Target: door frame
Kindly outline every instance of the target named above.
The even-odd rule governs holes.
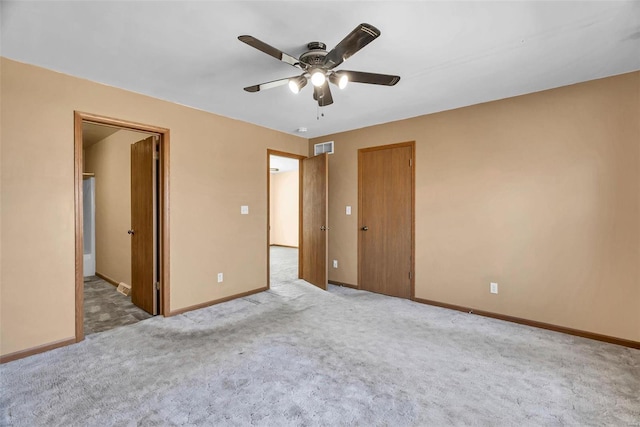
[[[83,198],[82,189],[83,157],[82,126],[83,122],[105,125],[135,131],[150,132],[160,135],[160,147],[159,210],[159,219],[158,230],[160,234],[159,245],[159,253],[160,273],[159,280],[161,285],[159,314],[166,316],[170,314],[169,251],[169,154],[170,129],[133,122],[85,112],[74,111],[74,200],[75,222],[75,341],[80,343],[84,338],[84,290],[83,267]]]
[[[270,149],[267,149],[267,288],[270,289],[270,205],[271,189],[270,184],[271,180],[270,163],[270,156],[272,155],[280,157],[293,158],[298,160],[299,188],[299,196],[298,215],[299,219],[298,236],[298,278],[302,278],[302,254],[303,250],[302,221],[302,197],[303,193],[302,182],[302,160],[307,158],[307,156]]]
[[[404,142],[372,147],[362,148],[358,150],[358,231],[363,221],[363,213],[361,207],[363,203],[362,157],[363,153],[368,152],[389,149],[407,147],[411,147],[411,263],[410,267],[411,271],[410,286],[410,300],[415,300],[415,194],[416,146],[415,141]],[[358,232],[358,248],[357,252],[358,272],[357,277],[358,283],[357,288],[362,290],[361,283],[361,277],[362,265],[361,261],[362,251],[362,233]]]

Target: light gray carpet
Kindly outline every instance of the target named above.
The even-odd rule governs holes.
[[[2,381],[2,424],[20,426],[248,425],[277,426],[302,425],[416,426],[475,425],[485,426],[590,425],[636,426],[640,421],[640,351],[355,290],[333,286],[328,293],[294,279],[285,284],[273,283],[272,290],[171,318],[156,317],[88,337],[84,342],[0,366]]]
[[[153,316],[133,304],[130,296],[126,296],[118,292],[116,287],[97,276],[84,277],[84,334],[87,335],[112,329],[116,327],[133,324],[145,319]]]
[[[274,286],[278,287],[292,283],[298,280],[298,250],[299,249],[279,246],[270,246],[270,276],[272,287]]]

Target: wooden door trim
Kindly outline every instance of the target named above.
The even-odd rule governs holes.
[[[407,141],[409,142],[404,142],[391,144],[380,146],[362,148],[357,151],[360,153],[383,150],[397,148],[408,147],[412,147],[412,156],[415,152],[415,141]]]
[[[270,156],[272,155],[280,157],[293,158],[298,160],[299,190],[299,201],[298,214],[299,218],[298,243],[298,278],[302,278],[302,255],[303,247],[302,243],[303,239],[302,234],[302,169],[303,165],[301,160],[307,158],[307,156],[290,153],[271,149],[267,149],[267,225],[266,229],[267,237],[267,289],[270,289],[270,220],[270,197],[271,193],[270,188],[271,177],[270,168]]]
[[[390,149],[407,147],[411,148],[411,157],[412,161],[411,174],[411,267],[411,276],[410,283],[411,291],[410,299],[415,299],[415,192],[416,146],[415,141],[403,142],[379,146],[362,148],[358,150],[358,242],[357,257],[358,263],[357,284],[357,288],[361,289],[362,285],[361,281],[362,269],[361,257],[362,245],[362,234],[359,229],[363,221],[361,207],[363,204],[362,159],[362,155],[367,152]]]
[[[84,304],[83,257],[83,219],[82,196],[83,153],[82,134],[82,123],[86,122],[117,127],[129,130],[155,133],[160,136],[160,205],[159,209],[160,219],[159,229],[160,233],[160,281],[162,285],[160,296],[160,315],[170,316],[170,279],[169,268],[170,264],[169,243],[169,180],[170,176],[169,163],[170,129],[78,111],[74,111],[74,199],[75,221],[75,342],[84,340],[84,330],[83,325],[84,317],[83,308]]]

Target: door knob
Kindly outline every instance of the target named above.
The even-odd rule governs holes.
[[[368,229],[368,226],[363,226],[361,229],[361,230],[366,231],[368,231],[369,227]]]
[[[128,230],[128,234],[133,235],[135,234],[134,230]]]

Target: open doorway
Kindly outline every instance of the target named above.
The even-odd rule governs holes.
[[[83,121],[83,224],[84,336],[121,326],[129,325],[153,316],[158,310],[148,310],[133,303],[131,294],[132,274],[132,215],[132,149],[148,138],[159,139],[157,134],[131,130]]]
[[[76,341],[82,340],[85,335],[136,322],[156,314],[168,314],[168,306],[168,133],[167,129],[75,112],[76,248]]]
[[[301,242],[301,225],[300,221],[301,205],[301,188],[300,161],[304,156],[268,150],[268,234],[269,286],[290,283],[300,278]]]

